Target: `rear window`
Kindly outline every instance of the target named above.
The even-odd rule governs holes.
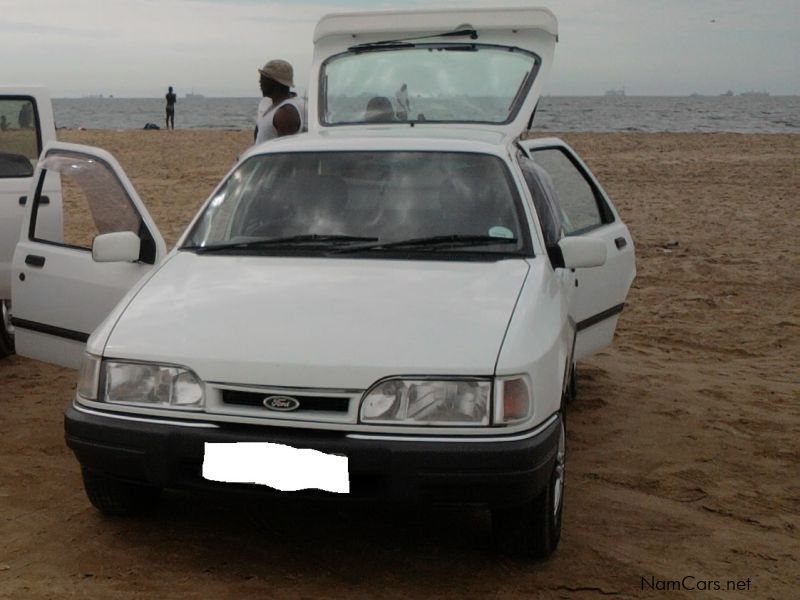
[[[356,48],[327,60],[321,70],[320,102],[321,120],[325,125],[334,125],[373,122],[475,122],[499,124],[506,123],[515,117],[536,75],[540,61],[536,55],[518,48],[467,43],[431,44],[409,44],[397,48]]]

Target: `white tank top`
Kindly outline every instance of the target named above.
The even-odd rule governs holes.
[[[257,137],[254,143],[258,144],[278,137],[278,133],[273,124],[274,116],[277,109],[287,104],[294,106],[298,112],[300,119],[300,131],[307,131],[306,120],[306,109],[304,100],[297,97],[292,97],[283,101],[277,105],[272,105],[268,98],[265,98],[259,106],[256,122],[258,129]]]

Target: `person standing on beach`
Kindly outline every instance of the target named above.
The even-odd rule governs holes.
[[[289,89],[294,87],[293,78],[293,68],[287,61],[276,59],[268,61],[262,68],[258,69],[260,76],[259,83],[263,98],[259,105],[256,120],[256,126],[254,134],[254,142],[258,144],[274,138],[295,134],[306,130],[306,111],[305,102]]]
[[[403,83],[400,89],[395,94],[398,107],[396,113],[398,119],[405,121],[410,113],[410,102],[408,97],[407,84]]]
[[[30,102],[25,102],[19,112],[18,118],[19,128],[24,129],[32,128],[33,124],[33,119],[32,106]]]
[[[174,131],[174,122],[175,106],[177,99],[176,95],[173,91],[173,87],[169,85],[168,92],[165,97],[166,99],[166,128],[169,129],[171,123],[171,127]]]

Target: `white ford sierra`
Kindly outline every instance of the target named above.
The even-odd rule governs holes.
[[[476,504],[492,510],[493,531],[501,549],[536,557],[548,556],[558,545],[564,496],[567,400],[574,394],[576,362],[609,345],[635,272],[633,240],[607,195],[575,151],[557,138],[522,140],[532,121],[557,40],[557,19],[545,8],[333,14],[317,24],[309,90],[309,132],[256,146],[239,158],[170,252],[132,186],[112,156],[100,149],[55,142],[46,145],[37,166],[12,266],[11,322],[19,354],[80,367],[78,391],[65,416],[66,441],[80,462],[89,500],[104,513],[124,513],[153,502],[162,488],[244,486],[204,479],[203,462],[209,445],[239,442],[272,443],[346,458],[350,498]],[[98,236],[80,246],[38,227],[47,181],[58,178],[62,195],[77,194],[89,205]],[[244,463],[254,476],[277,465]]]

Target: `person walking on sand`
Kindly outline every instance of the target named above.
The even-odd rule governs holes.
[[[174,122],[175,106],[177,99],[176,95],[173,91],[173,87],[169,85],[168,92],[165,97],[166,99],[166,128],[168,129],[171,127],[174,131]]]
[[[306,121],[306,109],[305,102],[289,89],[294,87],[293,78],[293,68],[287,61],[276,59],[268,62],[258,70],[260,75],[259,83],[263,98],[259,105],[256,117],[256,126],[254,134],[254,142],[258,144],[275,138],[298,133],[307,130]]]

